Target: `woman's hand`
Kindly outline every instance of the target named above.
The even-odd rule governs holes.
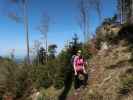
[[[85,73],[83,74],[87,74],[86,70],[82,71]]]
[[[77,76],[77,72],[75,70],[75,76]]]

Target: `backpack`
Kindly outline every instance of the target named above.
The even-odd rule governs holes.
[[[83,57],[74,58],[77,59],[75,61],[76,65],[79,64],[77,65],[81,64],[84,65],[84,61],[85,62]]]
[[[71,58],[71,64],[73,65],[74,60],[76,56],[77,55],[73,55]]]

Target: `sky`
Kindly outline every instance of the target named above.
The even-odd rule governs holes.
[[[42,37],[42,36],[38,30],[37,29],[37,28],[41,22],[43,12],[47,13],[50,17],[50,26],[48,34],[48,44],[57,44],[58,48],[57,49],[58,52],[61,51],[66,43],[66,41],[70,41],[74,35],[76,33],[78,36],[80,41],[83,41],[83,36],[81,30],[79,26],[78,21],[79,12],[75,0],[29,0],[28,10],[29,22],[29,30],[30,48],[33,48],[34,42],[35,40],[39,40],[43,42]],[[0,0],[1,4],[0,2],[0,56],[5,56],[10,55],[10,52],[14,49],[15,49],[15,53],[14,51],[16,57],[24,57],[26,54],[26,45],[25,39],[24,26],[22,22],[18,23],[10,19],[6,16],[6,13],[8,10],[13,11],[16,6],[5,3],[6,0]],[[116,12],[116,0],[102,0],[103,4],[102,3],[102,8],[101,12],[102,16],[102,20],[107,17],[109,17],[113,16]],[[97,14],[92,11],[91,15],[90,16],[90,33],[95,33],[95,30],[98,25],[100,25],[100,22],[98,17]]]

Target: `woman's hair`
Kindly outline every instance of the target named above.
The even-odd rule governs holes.
[[[80,50],[78,50],[77,53],[82,53],[82,51]]]

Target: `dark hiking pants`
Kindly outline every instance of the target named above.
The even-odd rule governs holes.
[[[74,85],[75,89],[77,89],[81,87],[82,86],[86,86],[87,85],[88,75],[89,74],[85,74],[82,72],[78,72],[76,76],[74,78]],[[84,76],[84,80],[80,80],[79,78],[79,74],[82,74]]]

